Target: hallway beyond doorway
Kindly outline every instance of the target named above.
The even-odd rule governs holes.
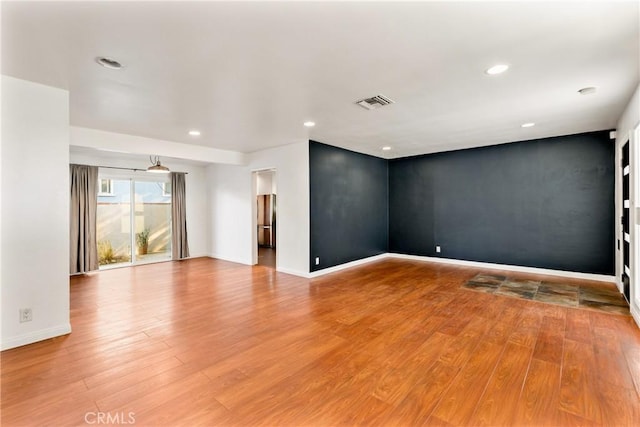
[[[254,205],[253,212],[253,222],[252,226],[254,235],[253,240],[253,245],[252,264],[277,269],[277,264],[276,250],[277,242],[277,204],[276,199],[277,195],[276,174],[275,169],[266,169],[252,172]]]
[[[272,268],[276,268],[276,248],[260,247],[258,249],[258,260],[257,264],[263,266]]]

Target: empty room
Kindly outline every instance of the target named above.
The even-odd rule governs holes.
[[[3,426],[137,425],[142,426],[638,426],[640,418],[640,3],[624,1],[426,1],[422,2],[292,1],[1,1],[0,286],[0,421]]]

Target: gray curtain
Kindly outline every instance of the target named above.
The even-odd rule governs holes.
[[[95,270],[99,268],[96,235],[96,223],[98,182],[98,167],[72,164],[70,168],[70,274],[83,273]]]
[[[176,260],[189,257],[189,252],[187,236],[186,211],[185,192],[185,174],[181,173],[171,172],[172,210],[172,259]]]

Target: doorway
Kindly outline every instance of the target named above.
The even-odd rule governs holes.
[[[640,123],[631,132],[629,140],[623,148],[623,157],[625,148],[631,146],[629,157],[631,161],[630,186],[631,199],[629,212],[631,225],[629,233],[631,238],[631,269],[628,280],[628,284],[623,281],[623,291],[631,307],[632,313],[636,312],[640,306],[640,281],[636,272],[640,265],[640,209],[639,205],[640,197],[640,173],[638,173],[638,168],[640,164]],[[623,192],[625,178],[623,169]],[[626,213],[623,209],[623,215]]]
[[[255,241],[254,246],[254,263],[258,265],[276,269],[277,262],[277,199],[276,176],[274,169],[255,171],[253,174],[255,193],[254,191],[255,203],[254,228]]]
[[[630,232],[630,213],[631,208],[630,197],[630,153],[629,140],[622,147],[621,157],[622,179],[622,216],[621,220],[622,230],[622,257],[621,280],[624,296],[630,304],[630,279],[631,275],[630,250],[631,245]]]

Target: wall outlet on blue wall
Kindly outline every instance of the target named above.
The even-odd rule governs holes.
[[[441,253],[441,248],[438,244],[435,248],[436,253]]]
[[[320,261],[320,259],[321,258],[317,257],[315,259],[315,265],[319,265]]]

